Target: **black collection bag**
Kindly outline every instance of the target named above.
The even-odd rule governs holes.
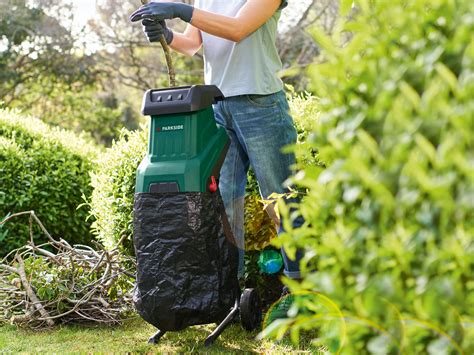
[[[229,312],[239,294],[239,287],[237,278],[238,256],[237,248],[229,226],[222,200],[219,192],[213,193],[189,192],[191,193],[136,193],[134,207],[134,242],[137,261],[137,277],[133,300],[136,308],[142,318],[162,331],[175,331],[194,325],[220,322]]]

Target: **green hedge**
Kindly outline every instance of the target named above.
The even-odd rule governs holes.
[[[324,61],[309,68],[321,115],[305,149],[317,149],[328,169],[308,165],[293,178],[300,187],[307,189],[307,196],[298,211],[307,221],[302,228],[294,230],[287,224],[288,233],[278,239],[291,252],[302,247],[307,253],[302,263],[304,280],[301,284],[288,281],[293,291],[316,291],[320,293],[302,298],[298,305],[317,312],[316,316],[301,315],[281,323],[280,336],[288,326],[295,341],[299,330],[317,328],[316,344],[336,353],[343,346],[342,353],[459,353],[461,348],[467,353],[474,353],[473,321],[474,317],[474,146],[473,142],[474,116],[474,17],[471,1],[411,0],[394,0],[390,2],[357,0],[347,22],[342,23],[332,39],[316,29],[312,32],[323,49]],[[342,1],[341,10],[346,16],[352,1]],[[352,34],[349,43],[341,45],[348,32]]]
[[[89,213],[85,208],[77,209],[83,202],[83,195],[88,196],[91,192],[89,172],[94,168],[91,160],[95,158],[96,150],[86,141],[70,132],[51,128],[36,118],[22,116],[9,110],[0,110],[0,220],[13,213],[33,209],[53,236],[61,237],[73,243],[88,243],[90,239],[90,222],[85,221]],[[0,255],[4,255],[11,250],[24,245],[29,238],[28,218],[19,218],[8,222],[0,228]],[[38,232],[35,236],[38,244],[45,238]]]
[[[108,248],[112,248],[124,235],[128,237],[124,241],[123,248],[126,253],[134,255],[132,240],[133,228],[133,203],[137,168],[147,151],[147,130],[143,129],[131,132],[124,129],[119,140],[114,142],[98,160],[98,168],[92,175],[92,181],[93,191],[91,201],[91,213],[95,220],[92,226],[94,233],[101,243]]]

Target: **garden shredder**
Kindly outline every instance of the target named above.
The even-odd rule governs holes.
[[[141,316],[160,330],[148,341],[155,344],[165,332],[179,330],[192,325],[214,323],[221,323],[207,338],[205,344],[209,346],[239,314],[243,327],[248,330],[256,329],[261,320],[260,299],[254,289],[246,289],[241,293],[237,277],[238,251],[227,218],[218,188],[219,173],[229,145],[229,139],[224,129],[216,124],[212,105],[224,97],[216,86],[208,85],[195,86],[150,90],[145,93],[142,109],[143,114],[151,116],[148,151],[137,170],[134,210],[134,242],[137,259],[137,281],[134,296],[134,303]]]
[[[171,192],[217,192],[217,178],[228,147],[229,142],[225,129],[216,126],[212,104],[223,97],[219,89],[215,86],[198,85],[171,89],[151,90],[145,93],[143,104],[142,113],[151,117],[147,155],[140,165],[137,173],[136,192],[154,192],[158,193]]]

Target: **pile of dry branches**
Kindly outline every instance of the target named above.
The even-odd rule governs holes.
[[[0,262],[0,320],[32,328],[41,328],[61,323],[95,323],[112,324],[119,323],[132,312],[131,292],[134,284],[135,263],[132,258],[123,256],[118,249],[105,250],[98,244],[98,251],[88,246],[80,245],[72,246],[63,239],[54,240],[33,211],[14,214],[2,221],[0,225],[15,217],[30,214],[30,240],[29,244],[10,253]],[[34,245],[32,223],[37,223],[50,242],[44,244]]]

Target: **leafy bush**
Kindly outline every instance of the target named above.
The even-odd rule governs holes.
[[[293,87],[287,85],[288,93],[287,97],[288,97],[292,117],[293,117],[298,137],[298,144],[292,148],[296,154],[297,162],[296,170],[304,169],[308,165],[314,165],[323,166],[323,163],[318,159],[317,149],[300,143],[306,142],[311,135],[311,133],[319,119],[319,99],[310,93],[309,92],[299,93],[295,92]]]
[[[51,233],[74,243],[87,243],[90,239],[90,222],[85,222],[88,212],[83,208],[77,209],[83,201],[81,196],[91,194],[89,173],[93,166],[91,160],[96,156],[96,149],[86,141],[70,132],[51,128],[38,119],[30,117],[23,117],[13,111],[0,110],[0,216],[2,220],[10,214],[27,210],[33,210],[40,216]],[[15,221],[0,227],[0,254],[2,255],[25,244],[29,237],[27,221]]]
[[[358,0],[348,22],[342,23],[332,39],[316,29],[312,32],[323,49],[325,61],[309,68],[321,112],[318,123],[306,144],[306,149],[318,149],[319,157],[327,165],[327,169],[309,164],[295,176],[294,181],[308,192],[297,213],[305,217],[306,225],[294,230],[287,224],[288,233],[278,239],[293,254],[298,247],[306,251],[302,266],[304,280],[300,284],[287,280],[293,291],[320,292],[300,299],[295,305],[319,313],[313,317],[302,314],[267,329],[267,333],[283,335],[285,327],[292,329],[292,339],[297,340],[300,329],[319,328],[316,342],[335,352],[342,346],[345,353],[435,353],[474,352],[472,324],[474,313],[474,190],[473,183],[474,71],[474,17],[471,1],[395,0],[388,6],[385,2]],[[338,41],[349,30],[353,38],[342,47]],[[340,10],[346,15],[353,1],[342,1]]]
[[[125,253],[134,254],[132,241],[133,225],[133,204],[136,175],[136,171],[147,150],[147,130],[139,130],[132,132],[123,129],[120,139],[114,143],[98,160],[98,168],[92,175],[92,181],[93,191],[90,203],[91,207],[91,214],[96,218],[92,225],[94,233],[107,249],[114,247],[123,236],[127,236],[123,245]]]

